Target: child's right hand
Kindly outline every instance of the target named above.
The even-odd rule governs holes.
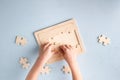
[[[40,58],[45,62],[46,62],[51,58],[54,53],[52,50],[53,45],[52,44],[48,42],[49,43],[45,43],[45,44],[41,46],[40,53],[39,51],[40,55],[39,58]]]
[[[63,52],[63,56],[68,63],[70,63],[76,61],[76,57],[77,53],[75,49],[70,45],[64,45],[60,46],[60,48]]]

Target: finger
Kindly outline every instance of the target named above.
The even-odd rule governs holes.
[[[73,46],[69,45],[67,46],[71,47]]]
[[[70,46],[69,45],[65,45],[66,48],[70,49]]]
[[[74,48],[70,45],[68,45],[70,49]]]
[[[63,48],[62,50],[62,46],[59,46],[59,49],[60,53],[64,53]]]
[[[58,54],[59,53],[60,49],[59,50],[59,51],[57,49],[54,49],[50,51],[54,53],[54,54]]]
[[[68,50],[66,49],[68,48],[64,45],[63,44],[60,48],[64,51]]]
[[[52,49],[52,44],[49,44],[47,48],[50,49]]]
[[[44,43],[41,45],[41,48],[44,48],[46,44],[50,43],[48,42]]]
[[[46,48],[53,54],[57,53],[55,49],[53,49],[53,44],[48,44],[50,45]]]
[[[48,43],[44,45],[43,49],[49,48],[47,47],[51,44],[49,43]]]

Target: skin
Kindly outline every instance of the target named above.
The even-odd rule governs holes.
[[[43,45],[39,53],[43,53],[39,56],[38,57],[35,63],[32,68],[28,74],[26,78],[26,80],[38,80],[38,77],[42,68],[43,68],[45,64],[52,56],[53,55],[55,54],[52,49],[53,45],[49,43],[47,43]],[[70,67],[72,73],[73,79],[74,80],[82,80],[82,78],[78,65],[76,58],[76,52],[74,48],[70,45],[64,45],[60,46],[61,51],[63,52],[63,56],[65,60],[66,60]]]

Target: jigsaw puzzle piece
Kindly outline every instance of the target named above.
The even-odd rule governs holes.
[[[18,45],[22,45],[23,46],[27,44],[27,40],[23,37],[19,36],[16,36],[16,44]]]
[[[71,71],[69,67],[70,66],[63,66],[62,71],[67,74],[67,73],[71,73]]]
[[[104,35],[100,35],[98,38],[98,42],[103,44],[105,46],[110,44],[110,38],[109,38]]]

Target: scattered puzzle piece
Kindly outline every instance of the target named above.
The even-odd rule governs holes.
[[[23,57],[21,57],[19,61],[19,62],[22,66],[23,69],[28,69],[28,68],[30,65],[27,58]]]
[[[24,37],[18,36],[16,36],[16,44],[18,45],[22,45],[22,46],[26,45],[27,41]]]
[[[70,66],[63,66],[62,71],[67,74],[67,73],[71,73],[71,71],[69,67]]]
[[[42,74],[49,74],[51,70],[48,66],[45,66],[45,68],[44,66],[40,72]]]
[[[28,62],[28,59],[24,57],[21,57],[19,62],[21,63],[19,64],[24,64]]]
[[[28,69],[30,65],[29,63],[26,63],[22,65],[23,69]]]
[[[105,46],[109,44],[110,44],[110,38],[109,38],[104,35],[100,35],[98,38],[98,42],[103,44]]]

